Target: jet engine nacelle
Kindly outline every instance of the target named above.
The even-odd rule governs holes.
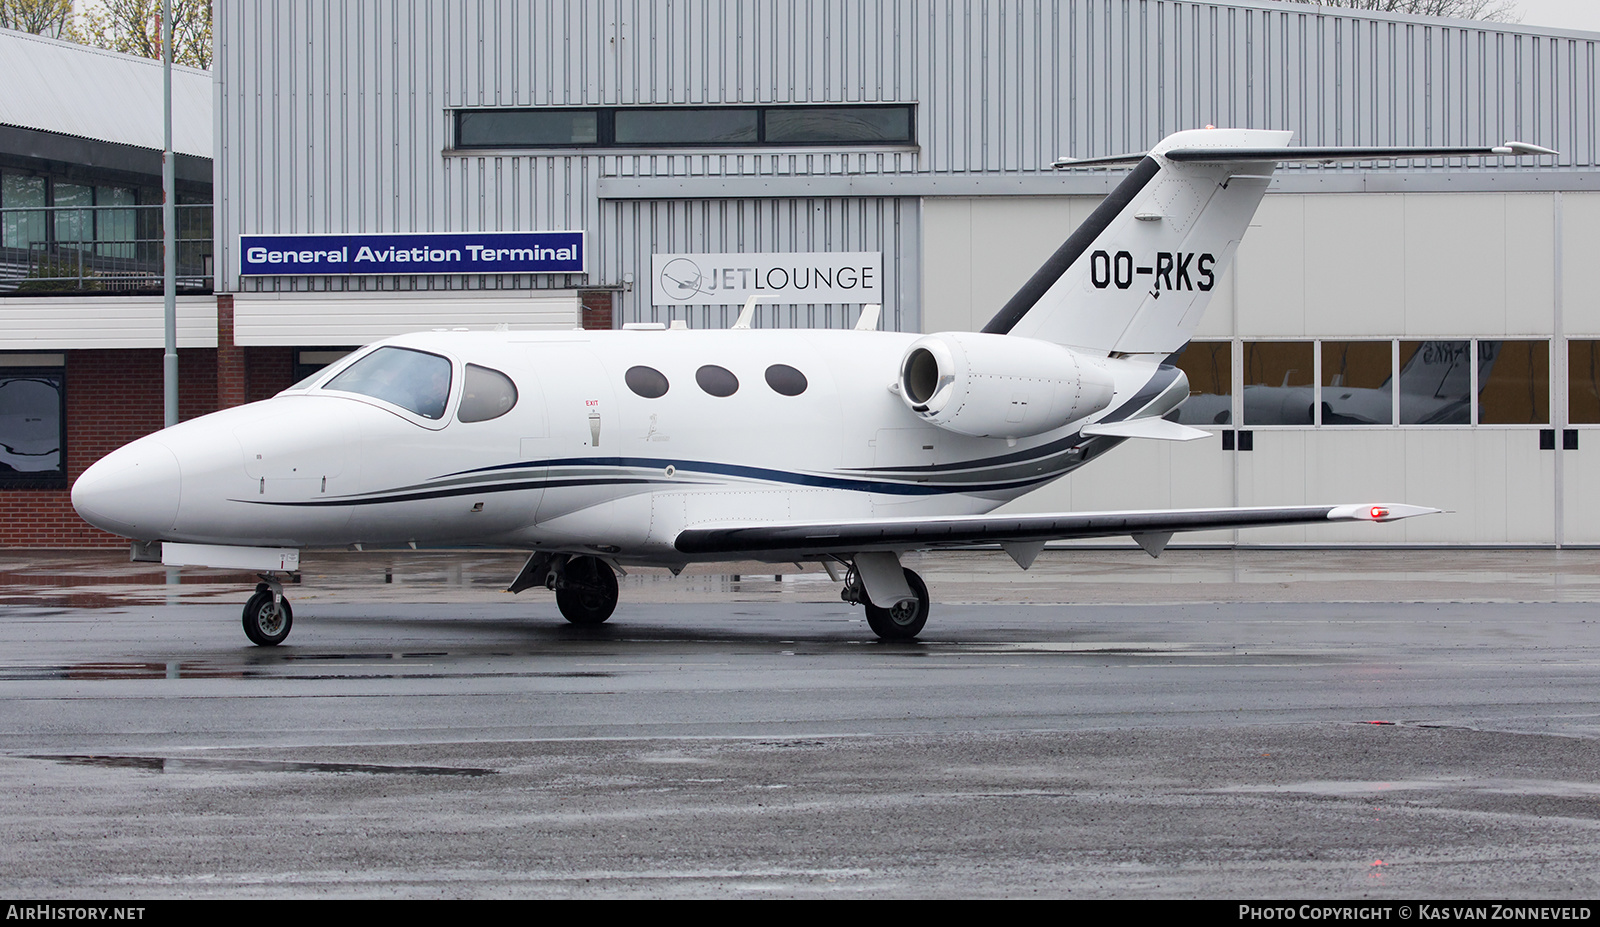
[[[1014,336],[965,332],[941,332],[919,338],[908,348],[900,363],[898,387],[901,398],[919,417],[942,428],[969,436],[1019,438],[1045,433],[1108,407],[1112,399],[1115,380],[1100,360],[1080,356],[1065,347],[1050,342]]]

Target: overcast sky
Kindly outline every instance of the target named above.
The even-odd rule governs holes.
[[[1600,32],[1600,0],[1519,0],[1522,24],[1586,30]]]

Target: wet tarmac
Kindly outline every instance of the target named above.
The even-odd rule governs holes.
[[[1157,562],[1136,551],[1047,551],[1027,574],[998,552],[928,555],[908,561],[926,577],[937,606],[919,643],[879,644],[824,574],[761,564],[624,577],[618,615],[596,630],[565,625],[547,592],[503,593],[521,558],[506,551],[307,554],[290,638],[281,648],[250,647],[238,624],[252,576],[128,563],[122,553],[0,551],[0,888],[32,897],[1594,897],[1600,881],[1600,551],[1170,551]]]

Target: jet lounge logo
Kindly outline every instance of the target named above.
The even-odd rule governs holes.
[[[742,304],[751,295],[775,297],[788,303],[866,303],[882,301],[882,252],[816,252],[792,253],[657,254],[652,256],[652,303],[658,306],[690,304],[713,305]]]

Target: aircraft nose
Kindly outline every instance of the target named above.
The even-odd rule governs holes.
[[[180,502],[180,467],[174,452],[161,442],[145,438],[109,454],[89,467],[74,483],[71,495],[77,513],[91,524],[116,534],[140,540],[155,540],[174,526]]]

